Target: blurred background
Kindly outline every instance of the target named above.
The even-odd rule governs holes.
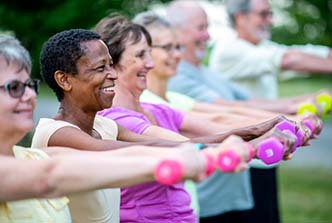
[[[131,18],[137,13],[148,9],[152,9],[162,13],[163,5],[170,0],[42,0],[26,1],[14,0],[1,0],[0,5],[0,32],[10,32],[16,36],[30,52],[33,60],[33,67],[32,76],[39,79],[39,53],[43,43],[52,35],[65,29],[78,28],[90,29],[102,18],[112,12],[119,12]],[[282,223],[328,223],[332,222],[332,117],[330,113],[324,120],[325,127],[318,139],[313,141],[310,147],[299,149],[292,161],[281,163],[279,170],[280,200]],[[274,27],[272,31],[272,40],[284,44],[303,44],[308,43],[332,46],[332,0],[272,0],[271,3],[274,15]],[[310,74],[303,76],[280,81],[280,97],[311,93],[323,88],[332,89],[332,75],[317,75]],[[224,1],[220,0],[201,1],[203,6],[208,12],[210,26],[209,30],[211,34],[211,47],[217,38],[226,38],[230,31],[224,9]],[[58,104],[53,94],[46,86],[42,85],[41,92],[38,98],[36,113],[34,117],[37,123],[40,117],[51,117],[56,113]],[[20,144],[29,145],[31,138],[31,133]],[[205,62],[208,63],[208,56]]]

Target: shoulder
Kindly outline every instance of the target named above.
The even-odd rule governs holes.
[[[70,123],[65,121],[52,119],[46,118],[41,118],[38,123],[36,127],[37,128],[47,128],[47,129],[51,128],[58,129],[60,127],[69,126],[77,128],[79,128],[79,127]]]
[[[103,139],[107,139],[116,140],[118,135],[118,127],[115,121],[111,120],[110,118],[106,118],[99,115],[96,115],[93,128],[101,135]]]

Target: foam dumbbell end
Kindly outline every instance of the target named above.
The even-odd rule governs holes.
[[[183,168],[181,164],[177,161],[173,160],[163,160],[157,165],[154,171],[154,174],[156,181],[162,184],[169,185],[173,184],[179,181],[183,175]]]
[[[230,172],[234,171],[237,166],[239,165],[240,161],[240,157],[236,152],[231,150],[227,150],[220,153],[217,157],[216,164],[222,172]]]
[[[324,115],[331,110],[332,104],[332,99],[330,95],[326,94],[321,94],[316,97],[316,102],[322,107],[323,111],[322,115]]]
[[[304,103],[300,105],[297,111],[297,114],[300,115],[306,114],[308,113],[316,115],[318,114],[318,111],[316,107],[311,103]]]
[[[284,145],[277,139],[273,137],[261,141],[258,145],[257,150],[257,157],[261,160],[266,164],[268,165],[272,164],[277,163],[281,160],[284,154]]]

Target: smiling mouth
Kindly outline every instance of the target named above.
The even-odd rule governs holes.
[[[137,76],[140,77],[146,77],[146,74],[144,73],[138,73]]]
[[[105,92],[114,92],[115,88],[115,86],[112,86],[103,88],[101,89]]]

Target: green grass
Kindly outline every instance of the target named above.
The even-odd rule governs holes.
[[[282,223],[332,223],[332,169],[307,169],[285,167],[281,165],[279,169],[279,191],[281,215]],[[301,95],[316,92],[322,89],[332,89],[332,79],[331,75],[321,75],[316,77],[298,78],[279,82],[279,96],[283,97]],[[324,120],[324,124],[328,124],[332,123],[332,116],[328,115]]]
[[[279,183],[280,199],[281,217],[283,223],[328,223],[332,222],[332,171],[327,169],[301,169],[287,168],[281,166],[279,170]]]
[[[301,95],[316,92],[322,89],[332,89],[332,75],[320,75],[316,77],[313,76],[304,78],[297,78],[285,81],[280,81],[279,84],[279,96],[282,97]]]

